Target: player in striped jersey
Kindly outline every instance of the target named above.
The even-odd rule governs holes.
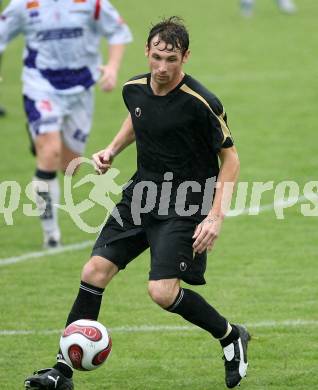
[[[60,232],[57,215],[57,210],[53,205],[59,203],[59,188],[57,171],[65,171],[70,161],[83,153],[90,131],[93,112],[93,86],[99,79],[101,87],[104,91],[111,91],[116,85],[117,75],[123,56],[125,45],[133,39],[128,26],[108,0],[12,0],[0,16],[0,54],[13,38],[20,34],[24,35],[25,41],[22,76],[24,105],[30,134],[34,143],[36,155],[36,167],[33,182],[44,235],[44,245],[48,247],[58,246],[60,242]],[[106,65],[102,65],[98,44],[103,36],[108,42],[108,60]]]
[[[293,1],[294,0],[275,0],[278,6],[281,11],[287,14],[292,14],[296,12],[296,7]],[[252,16],[254,9],[255,1],[253,0],[240,0],[240,7],[242,15],[247,17]]]

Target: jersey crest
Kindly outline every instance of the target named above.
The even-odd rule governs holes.
[[[28,1],[26,5],[26,8],[30,10],[34,9],[38,9],[40,5],[39,2],[40,1],[34,0],[30,1]]]

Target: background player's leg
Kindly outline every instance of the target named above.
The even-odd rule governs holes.
[[[61,163],[60,167],[61,171],[65,172],[69,164],[72,160],[81,156],[84,152],[92,126],[92,121],[94,105],[94,97],[92,89],[78,94],[75,100],[73,98],[68,101],[66,96],[64,103],[66,107],[65,110],[68,113],[64,119],[62,135],[62,144]],[[76,168],[72,173],[72,174],[76,172]]]
[[[6,111],[0,104],[0,117],[4,116],[6,115]],[[2,55],[1,53],[0,55],[0,83],[2,82],[1,71]],[[2,1],[0,0],[0,13],[2,10]]]
[[[254,5],[254,0],[240,0],[240,10],[242,15],[246,17],[249,17],[253,15]]]
[[[57,208],[53,206],[59,203],[59,196],[60,192],[57,174],[60,165],[61,151],[61,136],[60,131],[62,124],[62,113],[59,98],[53,95],[47,94],[38,94],[34,96],[23,95],[24,107],[28,122],[28,129],[34,144],[36,155],[36,168],[33,180],[33,184],[37,206],[41,214],[41,221],[44,238],[44,247],[55,247],[59,245],[60,241],[60,231],[58,223]]]
[[[6,114],[6,109],[5,111],[4,107],[0,106],[0,117],[7,115]]]
[[[61,156],[60,165],[59,167],[61,171],[65,173],[69,165],[72,160],[77,158],[81,156],[81,153],[76,152],[72,150],[63,142],[62,141]],[[75,174],[78,169],[78,166],[77,166],[72,173],[73,174]]]
[[[286,13],[291,14],[296,12],[296,7],[293,1],[294,0],[277,0],[278,5],[281,10],[282,11]]]
[[[49,247],[54,247],[59,245],[60,241],[60,231],[58,223],[58,214],[57,209],[54,205],[58,204],[60,199],[60,190],[57,176],[57,172],[60,165],[61,151],[61,139],[59,130],[38,135],[35,139],[36,159],[36,168],[35,175],[33,179],[33,185],[36,195],[36,201],[38,209],[42,213],[40,217],[44,236],[44,246]]]

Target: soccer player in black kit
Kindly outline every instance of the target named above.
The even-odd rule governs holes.
[[[134,77],[124,84],[123,98],[129,112],[119,131],[109,146],[92,156],[97,173],[103,174],[110,168],[115,156],[132,143],[136,141],[137,153],[137,171],[128,187],[124,189],[122,199],[117,205],[117,214],[112,213],[101,232],[94,246],[90,260],[84,265],[79,292],[68,317],[66,325],[81,318],[97,320],[104,290],[115,275],[146,249],[150,246],[151,260],[148,289],[151,299],[165,310],[179,315],[191,323],[207,331],[220,342],[224,352],[225,382],[229,389],[239,385],[247,370],[247,347],[250,336],[244,326],[231,324],[199,294],[180,285],[181,281],[194,285],[205,284],[206,252],[212,248],[219,234],[224,218],[222,203],[226,193],[224,182],[236,183],[240,163],[226,121],[226,115],[220,101],[196,80],[183,72],[183,65],[189,58],[189,38],[187,30],[179,18],[172,17],[152,26],[146,45],[146,54],[149,63],[150,73]],[[57,364],[51,369],[41,370],[24,382],[27,389],[73,389],[72,370],[59,354]],[[217,184],[208,191],[202,191],[209,179],[216,179]],[[48,377],[57,379],[56,383]]]

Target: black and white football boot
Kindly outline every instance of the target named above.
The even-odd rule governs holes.
[[[24,383],[25,389],[42,390],[74,390],[73,382],[72,378],[68,378],[63,375],[60,371],[54,368],[47,368],[35,372],[33,376],[27,377]]]
[[[247,330],[244,326],[240,325],[235,325],[238,330],[239,334],[239,338],[227,346],[223,348],[224,356],[223,355],[225,370],[225,383],[228,388],[233,388],[240,385],[241,379],[245,377],[247,372],[248,365],[247,356],[247,352],[248,342],[250,341],[251,337]]]

